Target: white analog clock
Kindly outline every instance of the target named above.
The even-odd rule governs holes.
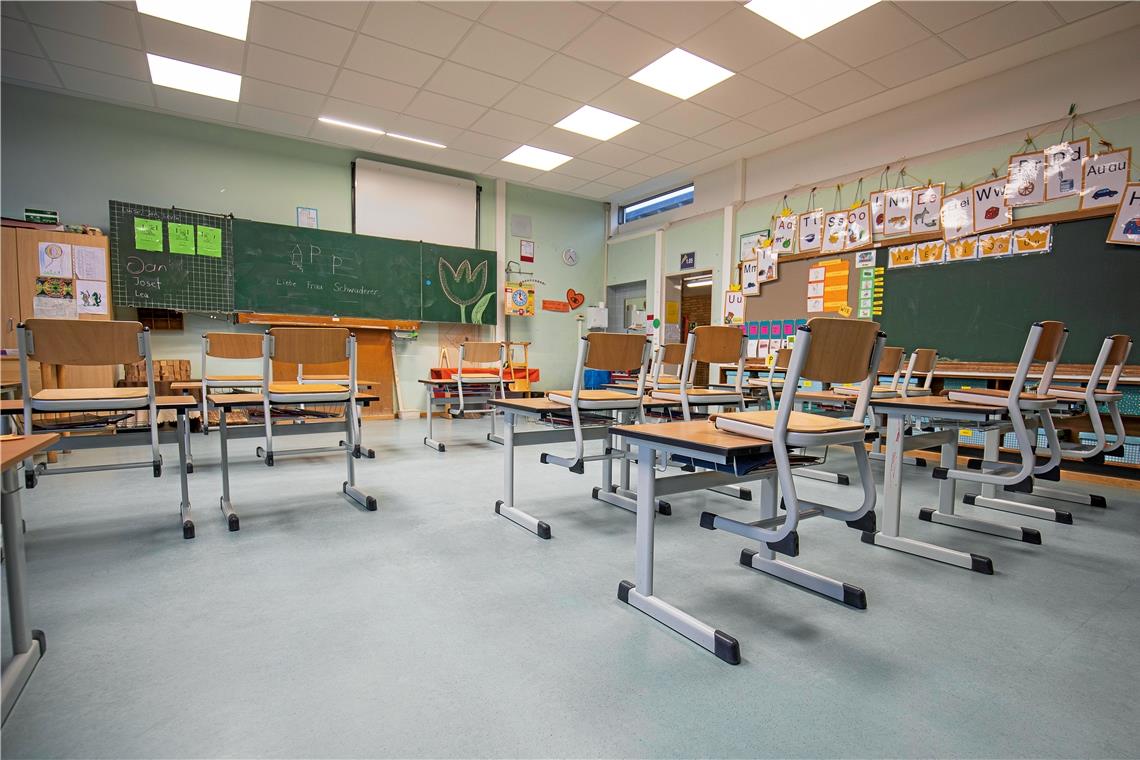
[[[562,253],[563,262],[568,266],[575,266],[578,259],[578,254],[574,248],[566,248]]]

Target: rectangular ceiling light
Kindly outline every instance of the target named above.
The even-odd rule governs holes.
[[[879,0],[798,0],[791,2],[784,0],[752,0],[744,7],[803,39],[807,38],[875,4]]]
[[[250,10],[250,0],[136,0],[136,5],[139,12],[148,15],[241,40],[246,40]]]
[[[639,124],[637,121],[587,105],[580,108],[554,125],[559,128],[580,134],[600,140],[608,140]]]
[[[676,48],[631,76],[632,80],[683,99],[687,99],[717,84],[734,75],[731,71],[679,48]]]
[[[386,135],[387,133],[383,130],[363,125],[353,123],[326,116],[320,116],[317,121],[336,126],[353,129],[379,135]]]
[[[709,279],[693,280],[685,280],[683,284],[687,287],[699,287],[712,286],[713,281],[710,277]]]
[[[447,146],[436,142],[410,136],[390,132],[386,134],[389,137],[425,145],[436,148],[445,148]]]
[[[242,79],[240,75],[148,53],[147,56],[153,84],[235,102],[239,100]]]
[[[527,145],[523,145],[502,159],[503,161],[517,164],[545,171],[551,170],[573,158],[563,154]]]

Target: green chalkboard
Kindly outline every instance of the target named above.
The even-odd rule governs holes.
[[[241,311],[293,314],[495,324],[497,313],[494,252],[240,220],[233,221],[234,260],[234,307]]]
[[[935,347],[944,358],[977,361],[1017,361],[1032,321],[1060,320],[1071,329],[1063,358],[1064,362],[1092,363],[1104,337],[1118,332],[1140,337],[1140,250],[1105,243],[1111,217],[1057,223],[1053,227],[1052,252],[885,271],[884,315],[879,318],[889,344],[909,348]],[[877,265],[886,266],[886,249],[878,250]]]

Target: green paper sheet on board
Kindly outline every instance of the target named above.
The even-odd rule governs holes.
[[[216,258],[221,258],[222,254],[221,229],[213,227],[197,225],[197,251],[198,255]]]
[[[134,217],[134,227],[135,247],[137,250],[163,252],[162,221],[136,217]]]
[[[169,222],[167,226],[169,241],[170,252],[177,254],[187,254],[191,255],[195,254],[195,238],[194,225],[181,223]]]

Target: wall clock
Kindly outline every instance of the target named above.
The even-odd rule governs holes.
[[[568,266],[575,266],[578,260],[578,254],[574,248],[566,248],[562,253],[563,262]]]

